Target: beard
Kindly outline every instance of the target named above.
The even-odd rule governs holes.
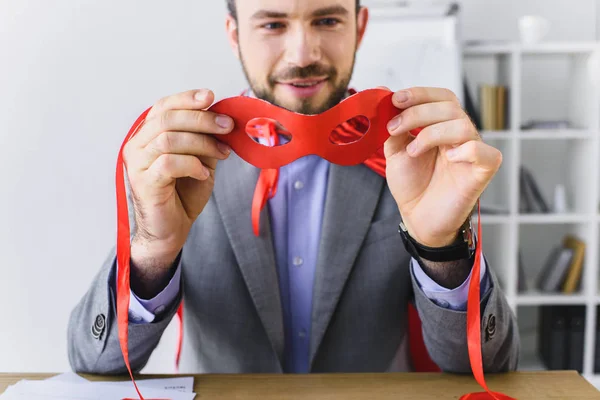
[[[305,67],[293,67],[283,72],[268,77],[266,86],[258,83],[250,77],[243,57],[240,51],[240,58],[243,71],[252,91],[257,98],[264,100],[272,104],[300,114],[312,115],[321,113],[333,107],[342,101],[346,96],[354,64],[353,59],[352,67],[348,73],[340,77],[338,71],[333,67],[326,67],[320,64],[312,64]],[[278,81],[298,79],[308,79],[312,77],[322,77],[327,75],[327,84],[333,85],[333,90],[322,104],[313,104],[313,99],[309,98],[303,99],[293,107],[286,106],[282,102],[277,100],[274,91]]]

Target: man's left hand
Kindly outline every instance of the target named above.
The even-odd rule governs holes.
[[[387,166],[386,170],[387,182],[410,235],[421,244],[432,247],[441,247],[451,244],[455,239],[461,226],[470,214],[477,201],[498,170],[502,162],[502,155],[499,150],[483,142],[476,128],[462,107],[454,93],[447,89],[418,87],[393,93],[393,105],[402,110],[387,126],[391,136],[386,142],[384,148]],[[416,137],[408,132],[417,128],[424,128]]]

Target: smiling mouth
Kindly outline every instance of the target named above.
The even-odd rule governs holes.
[[[327,80],[327,78],[322,78],[324,79],[305,80],[301,81],[279,82],[282,84],[293,86],[299,88],[308,88],[313,87]]]

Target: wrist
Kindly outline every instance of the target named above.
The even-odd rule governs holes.
[[[131,243],[131,260],[140,268],[146,267],[156,269],[167,269],[171,266],[181,250],[181,248],[177,246],[157,241],[151,241],[134,236],[134,237]]]
[[[404,245],[409,254],[414,258],[435,262],[452,262],[462,260],[470,259],[475,250],[475,245],[470,216],[451,238],[433,242],[435,245],[431,245],[431,241],[424,243],[410,235],[408,228],[403,221],[399,226],[399,231]]]
[[[408,235],[415,241],[421,245],[431,248],[439,248],[448,246],[455,242],[459,233],[458,229],[449,233],[439,233],[435,235],[424,235],[410,225],[407,221],[403,220],[402,222]]]
[[[180,250],[176,251],[166,251],[161,248],[157,249],[134,240],[131,247],[130,272],[130,288],[137,296],[143,299],[151,299],[160,293],[168,284],[174,275],[177,267],[176,263]]]

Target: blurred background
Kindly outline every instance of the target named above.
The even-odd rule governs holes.
[[[503,151],[504,164],[482,199],[484,249],[518,318],[523,342],[521,369],[576,369],[600,388],[600,291],[600,232],[600,0],[545,0],[363,1],[371,10],[371,21],[358,56],[352,85],[359,90],[384,84],[394,90],[416,85],[443,86],[455,91],[487,141]],[[66,331],[69,314],[88,287],[116,238],[114,169],[119,146],[137,116],[161,97],[194,88],[209,87],[221,98],[239,94],[245,87],[244,76],[226,40],[224,29],[225,2],[188,0],[175,2],[135,1],[0,0],[0,212],[0,372],[61,372],[68,370]],[[175,324],[170,326],[144,372],[174,372]]]

